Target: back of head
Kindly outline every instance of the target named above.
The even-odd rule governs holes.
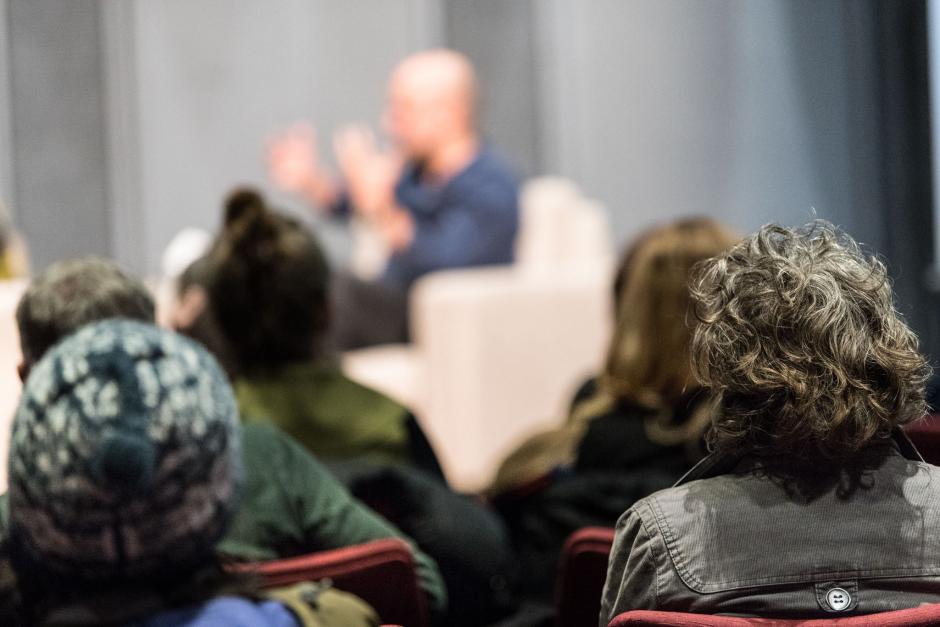
[[[209,256],[208,289],[210,306],[222,332],[232,351],[240,372],[270,370],[287,363],[309,359],[315,354],[316,344],[327,328],[328,306],[329,266],[314,236],[297,221],[270,209],[260,195],[252,190],[238,190],[231,195],[225,205],[224,226]]]
[[[886,268],[877,258],[864,255],[852,238],[825,222],[817,221],[795,229],[770,224],[699,268],[692,289],[698,323],[693,340],[693,368],[699,380],[720,398],[720,413],[712,430],[713,445],[720,449],[764,450],[804,458],[846,459],[873,442],[883,441],[894,428],[920,417],[925,410],[924,385],[930,369],[917,349],[917,339],[896,312]]]
[[[41,579],[43,586],[144,582],[186,575],[212,559],[214,544],[223,535],[236,504],[241,472],[238,437],[238,416],[232,392],[215,361],[196,343],[150,325],[124,320],[110,320],[87,325],[51,349],[30,373],[14,420],[9,454],[10,536],[18,573]]]
[[[600,383],[601,388],[614,398],[653,409],[670,408],[679,398],[696,387],[689,366],[689,348],[691,343],[689,278],[694,265],[727,249],[738,238],[729,230],[709,218],[693,218],[682,220],[650,230],[639,237],[626,253],[618,270],[615,285],[615,306],[616,324]]]
[[[17,307],[16,315],[24,361],[28,364],[38,361],[47,350],[61,339],[86,324],[103,319],[117,317],[153,323],[155,310],[153,298],[143,284],[111,261],[96,256],[55,263],[31,282]]]

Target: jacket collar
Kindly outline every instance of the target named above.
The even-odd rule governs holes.
[[[712,452],[690,469],[675,483],[674,487],[693,481],[730,473],[736,469],[745,458],[749,457],[749,451],[745,450],[736,452],[720,451]],[[888,447],[895,449],[902,456],[910,461],[924,462],[923,458],[914,445],[907,434],[900,428],[896,428],[892,432]]]

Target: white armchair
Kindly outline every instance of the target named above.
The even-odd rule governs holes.
[[[527,435],[557,423],[578,383],[598,368],[609,336],[612,257],[605,214],[597,203],[584,198],[574,184],[563,179],[545,178],[532,180],[524,187],[521,199],[521,228],[517,248],[517,262],[512,266],[442,271],[426,276],[414,286],[411,297],[411,344],[378,347],[346,353],[343,366],[349,375],[413,407],[439,455],[450,483],[460,490],[475,491],[489,484],[500,461]]]

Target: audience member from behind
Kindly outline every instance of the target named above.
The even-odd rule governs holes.
[[[601,626],[623,610],[642,609],[784,617],[820,617],[901,609],[940,601],[940,545],[928,540],[940,533],[940,471],[922,461],[900,428],[924,415],[924,383],[930,371],[917,349],[917,339],[896,312],[885,266],[828,223],[814,222],[796,229],[770,225],[697,268],[691,288],[698,323],[692,341],[693,372],[719,403],[709,438],[713,452],[675,485],[638,502],[619,520],[602,603]]]
[[[242,475],[236,406],[229,386],[214,360],[194,342],[145,324],[126,320],[90,324],[52,349],[31,371],[14,420],[9,457],[9,538],[11,554],[30,624],[106,625],[133,624],[153,626],[227,624],[292,627],[299,624],[297,616],[282,603],[262,599],[224,570],[213,552],[215,544],[222,537],[237,506]]]
[[[704,454],[703,435],[710,423],[713,406],[707,394],[691,375],[690,346],[696,320],[690,313],[689,280],[694,264],[723,252],[739,239],[734,233],[709,218],[687,218],[649,231],[639,238],[624,257],[615,279],[615,328],[602,373],[580,390],[572,408],[572,422],[587,424],[578,448],[575,465],[578,471],[605,470],[633,470],[655,475],[671,484]]]
[[[584,526],[613,526],[624,510],[640,498],[671,485],[704,455],[703,435],[711,419],[713,404],[691,375],[689,356],[694,317],[690,315],[689,277],[694,264],[728,249],[737,239],[728,229],[707,218],[688,218],[654,228],[641,235],[628,249],[617,271],[614,286],[615,324],[603,370],[580,389],[566,425],[530,439],[501,466],[495,487],[500,508],[508,522],[525,571],[537,574],[524,580],[547,601],[551,597],[559,553],[566,536]]]
[[[296,221],[267,207],[256,191],[236,191],[227,202],[224,229],[211,250],[208,277],[208,302],[238,371],[235,387],[244,421],[274,424],[292,435],[340,474],[353,493],[376,507],[436,560],[448,589],[449,610],[444,622],[452,626],[486,624],[510,604],[507,579],[512,563],[504,531],[498,518],[472,499],[450,492],[431,449],[413,416],[399,404],[348,379],[321,346],[331,317],[327,301],[329,270],[313,235]]]
[[[240,454],[245,471],[241,502],[225,536],[217,548],[220,553],[237,560],[262,560],[295,556],[321,550],[343,547],[383,538],[404,536],[380,517],[350,496],[347,490],[306,450],[278,429],[259,424],[246,426],[240,430]],[[144,284],[108,260],[91,257],[53,264],[28,287],[17,309],[17,319],[24,361],[19,370],[24,380],[34,364],[55,344],[67,335],[92,322],[115,317],[151,322],[154,318],[154,303]],[[440,613],[446,604],[446,595],[441,577],[434,562],[418,549],[414,548],[419,580],[429,597],[431,609]]]
[[[477,80],[470,60],[456,51],[440,49],[418,52],[404,59],[391,73],[384,122],[394,146],[394,154],[381,151],[368,130],[354,127],[340,130],[334,143],[343,181],[339,183],[326,172],[316,155],[316,139],[310,127],[297,126],[272,142],[268,155],[271,174],[276,183],[341,216],[354,212],[377,229],[391,255],[378,282],[366,283],[341,275],[336,288],[341,315],[337,322],[336,337],[341,349],[404,340],[407,332],[407,291],[415,280],[432,271],[450,268],[511,263],[519,218],[517,182],[509,167],[481,138],[476,127]]]
[[[224,227],[211,250],[207,292],[209,303],[238,373],[234,386],[244,421],[265,422],[279,426],[323,460],[365,458],[380,462],[415,463],[441,477],[440,467],[411,412],[390,399],[347,378],[323,345],[332,318],[328,298],[330,278],[329,266],[312,232],[290,217],[269,208],[259,194],[251,190],[238,190],[229,197],[225,209]]]

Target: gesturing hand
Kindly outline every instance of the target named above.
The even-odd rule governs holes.
[[[399,158],[378,149],[373,132],[365,126],[347,126],[337,132],[334,138],[334,148],[339,166],[342,172],[352,204],[366,217],[372,219],[394,206],[394,191],[401,167]]]
[[[328,206],[335,200],[336,188],[329,176],[321,167],[317,153],[316,132],[313,126],[304,121],[293,125],[284,132],[270,139],[267,145],[267,162],[269,175],[275,184],[288,191],[301,194],[318,205]]]

